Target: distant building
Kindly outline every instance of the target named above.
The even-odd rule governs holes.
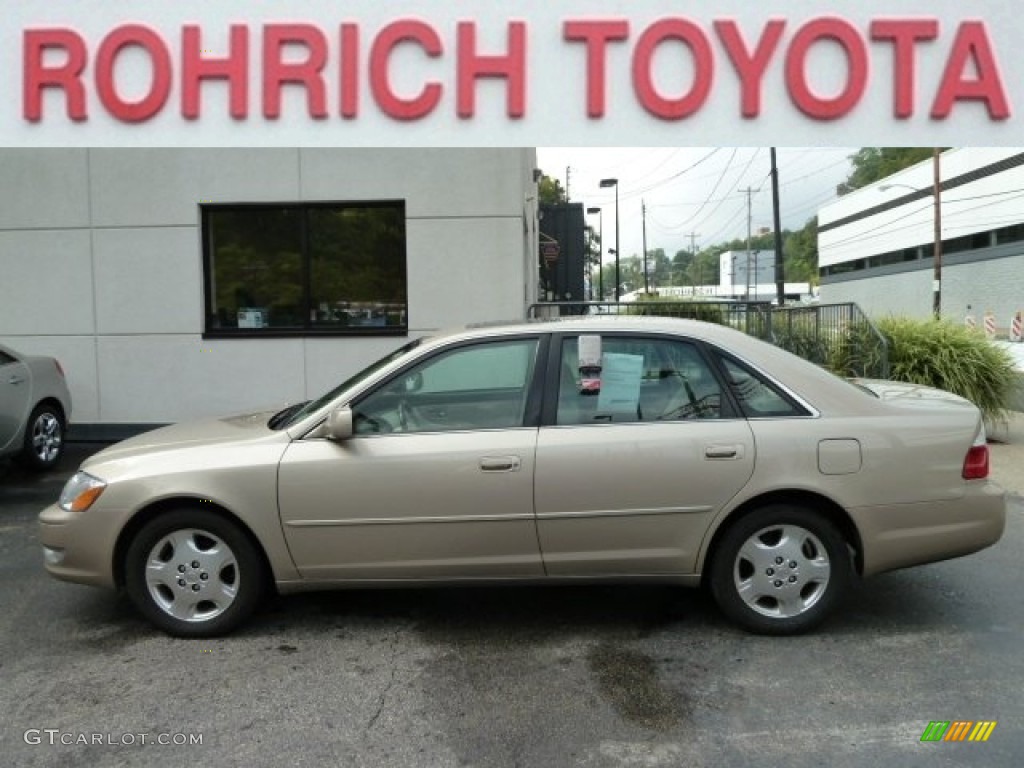
[[[746,297],[756,301],[758,295],[764,294],[764,300],[775,298],[775,251],[755,250],[743,251],[727,251],[721,254],[719,267],[720,285],[728,290],[731,295]]]
[[[933,162],[928,160],[845,196],[819,210],[818,238],[821,302],[856,302],[870,315],[900,314],[924,318],[932,313],[934,229]],[[1000,330],[1008,326],[1013,313],[1024,308],[1024,151],[1020,148],[962,148],[941,153],[941,224],[942,256],[941,315],[962,322],[969,310],[979,323],[986,310],[994,312]]]

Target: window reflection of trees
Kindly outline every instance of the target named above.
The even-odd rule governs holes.
[[[333,328],[407,328],[405,221],[402,203],[354,205],[262,206],[205,209],[208,242],[205,253],[210,287],[209,329],[232,329],[240,327],[251,328],[329,330]]]

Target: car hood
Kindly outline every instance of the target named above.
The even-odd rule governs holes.
[[[156,429],[119,442],[93,455],[82,464],[83,469],[98,464],[125,460],[193,447],[205,447],[254,439],[271,435],[283,434],[270,429],[266,424],[276,411],[268,410],[237,415],[225,418],[186,422]]]
[[[916,384],[886,380],[864,379],[852,379],[853,383],[865,388],[876,395],[882,400],[896,405],[936,407],[969,408],[975,407],[969,400],[947,391]]]

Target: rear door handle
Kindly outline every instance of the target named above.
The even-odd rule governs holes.
[[[7,382],[12,385],[17,385],[23,382],[25,379],[16,375],[12,375]]]
[[[744,454],[744,449],[743,445],[709,445],[705,446],[704,453],[706,459],[715,460],[733,460],[742,458]]]
[[[520,470],[521,466],[521,459],[517,456],[496,456],[494,457],[483,457],[480,461],[480,467],[483,472],[515,472]]]

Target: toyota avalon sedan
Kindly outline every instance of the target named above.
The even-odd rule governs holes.
[[[988,480],[988,452],[981,415],[971,403],[945,392],[890,382],[848,381],[732,329],[688,320],[609,316],[548,323],[479,328],[411,342],[316,400],[279,411],[166,427],[114,445],[87,460],[40,519],[45,566],[57,579],[126,590],[143,615],[172,635],[199,637],[226,633],[248,617],[268,591],[425,585],[653,582],[708,587],[724,614],[747,631],[780,635],[807,631],[836,609],[855,578],[973,553],[998,541],[1005,526],[1005,492]]]

